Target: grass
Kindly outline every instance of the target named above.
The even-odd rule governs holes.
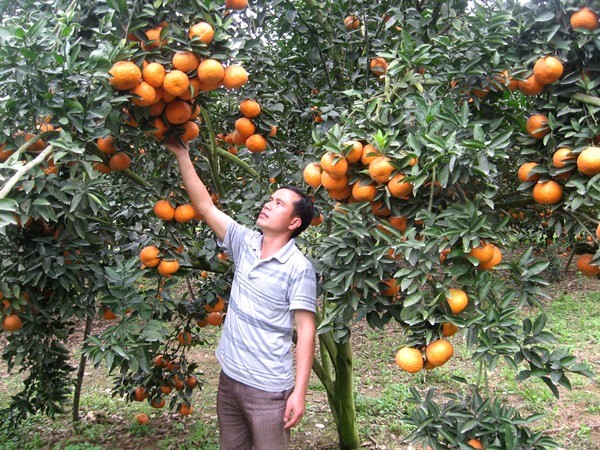
[[[69,413],[58,417],[55,421],[39,416],[30,416],[23,424],[17,437],[0,435],[1,450],[66,449],[77,450],[135,448],[162,449],[180,448],[209,450],[218,448],[218,431],[215,413],[215,402],[218,367],[213,354],[219,334],[215,333],[207,347],[194,349],[194,355],[204,373],[206,385],[203,391],[194,395],[195,414],[185,419],[164,409],[155,411],[146,403],[129,403],[108,393],[111,383],[104,370],[88,367],[81,402],[82,424],[72,426]],[[398,324],[390,323],[384,331],[374,331],[363,325],[357,327],[352,336],[355,376],[355,402],[362,441],[385,443],[388,449],[407,449],[400,441],[410,430],[401,421],[411,406],[407,401],[411,386],[422,392],[434,386],[439,392],[459,391],[467,388],[457,383],[452,377],[459,376],[475,383],[479,367],[471,361],[463,339],[459,336],[454,337],[455,355],[446,366],[412,375],[400,371],[392,359],[402,339],[402,331]],[[540,380],[534,379],[518,382],[514,380],[515,372],[502,361],[489,378],[493,390],[525,415],[544,411],[546,416],[536,423],[535,430],[548,432],[566,449],[599,449],[598,443],[600,437],[592,419],[600,413],[600,391],[593,380],[580,376],[571,376],[573,391],[561,390],[561,398],[557,400]],[[582,295],[559,295],[548,307],[548,329],[558,337],[561,345],[570,348],[580,360],[595,361],[600,351],[600,292],[589,292]],[[313,373],[310,380],[307,413],[300,425],[293,433],[292,446],[298,449],[335,448],[337,434],[322,385]],[[9,403],[11,394],[20,391],[21,375],[13,374],[4,378],[0,390],[0,409]],[[150,415],[150,423],[144,426],[138,425],[134,418],[139,411]]]

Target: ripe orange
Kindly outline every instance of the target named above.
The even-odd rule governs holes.
[[[600,222],[597,227],[596,232],[597,239],[599,239],[600,241]]]
[[[386,60],[382,57],[376,57],[376,58],[370,60],[370,68],[372,73],[377,76],[381,76],[385,74],[387,70],[388,64]]]
[[[140,252],[139,257],[143,264],[148,267],[157,267],[161,260],[158,256],[160,252],[159,248],[153,245],[149,246],[145,246]]]
[[[381,156],[373,159],[369,165],[368,171],[370,176],[375,182],[379,184],[383,184],[388,182],[392,173],[395,169],[390,163],[391,159],[389,157]]]
[[[253,134],[245,140],[245,144],[247,148],[250,152],[256,153],[260,153],[266,150],[268,144],[266,138],[259,134]]]
[[[122,152],[118,152],[111,156],[109,160],[109,165],[112,170],[117,171],[122,171],[126,170],[130,167],[131,161],[130,157],[126,153]]]
[[[229,135],[233,144],[238,145],[245,145],[247,139],[236,130]]]
[[[197,378],[191,375],[187,377],[185,383],[185,384],[189,387],[187,388],[194,389],[198,384]]]
[[[180,344],[184,346],[187,346],[191,344],[193,338],[191,333],[187,331],[183,331],[178,334],[177,339]]]
[[[238,65],[233,65],[226,68],[224,72],[223,80],[223,84],[225,88],[230,89],[236,89],[242,87],[248,80],[248,74],[242,66]]]
[[[576,265],[579,270],[585,275],[590,276],[595,276],[600,274],[600,266],[596,265],[591,265],[590,263],[592,260],[594,255],[588,253],[586,254],[582,254],[578,259]]]
[[[163,91],[174,96],[184,95],[188,89],[190,84],[188,76],[183,72],[179,70],[172,70],[166,74],[163,83]]]
[[[108,174],[112,172],[112,169],[107,165],[103,163],[99,162],[95,164],[94,165],[94,169],[95,169],[99,172],[104,174]]]
[[[169,276],[177,272],[179,268],[179,264],[177,260],[164,260],[163,258],[157,267],[158,272],[162,275],[165,276]]]
[[[444,337],[448,337],[452,336],[458,332],[459,328],[455,325],[452,323],[448,322],[444,322],[442,325],[442,334]]]
[[[538,82],[545,85],[553,83],[561,77],[563,73],[563,64],[556,58],[552,56],[546,56],[537,60],[534,66],[533,73]]]
[[[199,127],[197,123],[193,121],[186,121],[182,126],[185,132],[180,136],[183,142],[189,142],[193,140],[199,136]]]
[[[193,411],[193,406],[190,405],[186,403],[181,404],[181,405],[179,409],[179,413],[184,416],[190,415]]]
[[[502,260],[502,254],[500,250],[497,246],[493,246],[494,252],[492,259],[488,262],[485,263],[481,262],[477,268],[479,270],[488,270],[494,267],[499,264]]]
[[[303,172],[303,177],[306,183],[310,186],[316,189],[321,185],[321,171],[322,173],[321,167],[319,163],[314,162],[308,164],[305,168]]]
[[[278,127],[275,125],[271,125],[269,135],[271,137],[275,137],[277,135]]]
[[[570,148],[562,147],[564,148],[558,148],[553,155],[552,161],[552,165],[557,168],[562,168],[566,166],[568,161],[574,161],[577,157],[572,153]]]
[[[148,424],[149,420],[149,418],[147,414],[143,413],[138,413],[136,416],[136,422],[137,420],[138,424],[143,425]]]
[[[245,99],[240,103],[239,108],[242,115],[248,118],[254,118],[258,116],[261,112],[261,108],[259,103],[253,100],[249,99]]]
[[[353,198],[360,202],[372,202],[375,197],[377,192],[376,187],[374,183],[365,184],[361,184],[361,182],[356,182],[352,188],[352,194]]]
[[[311,221],[311,225],[313,226],[317,226],[324,222],[324,218],[323,214],[319,213],[316,213]]]
[[[480,246],[472,248],[469,253],[469,255],[479,260],[480,263],[486,263],[492,260],[494,253],[494,245],[490,243],[481,242]]]
[[[405,181],[406,176],[402,173],[398,173],[389,180],[387,185],[391,195],[397,198],[405,199],[412,194],[413,186],[411,182]]]
[[[326,172],[321,172],[321,183],[325,189],[329,190],[338,191],[343,189],[347,186],[348,182],[348,177],[345,175],[339,178],[334,178]]]
[[[225,8],[227,9],[238,10],[242,10],[246,8],[248,4],[248,0],[225,0]]]
[[[146,82],[142,81],[136,86],[129,91],[133,96],[131,100],[135,104],[142,107],[149,106],[153,104],[157,101],[155,88]]]
[[[179,51],[174,54],[172,60],[172,65],[173,69],[182,71],[186,73],[197,69],[200,62],[197,56],[193,52],[189,51]]]
[[[23,328],[23,323],[21,319],[18,315],[14,314],[9,314],[4,317],[3,323],[3,329],[8,332],[14,332],[19,330]]]
[[[151,407],[158,409],[163,408],[165,405],[165,399],[161,397],[154,397],[150,402]]]
[[[135,401],[142,401],[149,397],[146,388],[140,386],[135,389],[133,393],[133,397]]]
[[[142,79],[142,73],[138,66],[132,62],[126,61],[117,61],[108,72],[111,76],[109,82],[116,90],[127,90],[135,87]]]
[[[218,326],[222,324],[223,322],[223,314],[220,312],[212,312],[207,315],[206,319],[208,324],[212,325],[213,326]]]
[[[160,48],[162,45],[166,43],[165,39],[161,40],[160,37],[163,28],[162,26],[158,26],[150,29],[145,32],[145,34],[149,42],[143,44],[144,50],[148,50]]]
[[[360,26],[360,21],[358,17],[354,15],[349,15],[351,16],[347,16],[344,20],[344,25],[346,29],[350,30],[354,30],[359,28]]]
[[[351,190],[350,186],[346,184],[342,189],[336,190],[327,190],[328,194],[332,199],[340,201],[346,199],[350,196],[352,191]]]
[[[363,165],[367,166],[376,158],[380,156],[381,156],[381,152],[370,144],[363,145],[363,149],[361,157],[361,161]]]
[[[217,295],[216,299],[218,300],[212,304],[206,304],[205,306],[205,310],[209,313],[218,312],[222,312],[224,309],[225,305],[225,301],[223,297],[219,295]]]
[[[214,59],[206,59],[199,64],[197,75],[201,82],[208,85],[214,85],[220,83],[223,79],[225,70],[220,62]]]
[[[162,114],[163,110],[164,110],[165,104],[161,99],[156,103],[150,106],[149,115],[151,117],[156,117]]]
[[[571,26],[574,30],[577,29],[586,29],[591,31],[596,30],[599,26],[599,16],[593,11],[587,7],[582,8],[571,16],[570,21]]]
[[[189,103],[182,100],[176,100],[172,102],[167,104],[165,108],[165,117],[169,123],[174,124],[181,124],[189,120],[191,116],[192,112],[192,107]]]
[[[195,215],[195,210],[191,204],[184,204],[182,205],[178,205],[175,209],[174,218],[177,222],[182,223],[190,221],[194,219]]]
[[[450,288],[446,296],[446,299],[454,315],[458,315],[467,307],[468,303],[468,298],[466,294],[463,290],[455,288]]]
[[[142,76],[144,81],[155,88],[161,87],[163,83],[166,73],[166,71],[163,65],[159,63],[153,62],[144,67],[142,71]]]
[[[537,181],[542,176],[539,173],[535,174],[529,172],[535,167],[539,165],[534,162],[528,162],[521,165],[518,170],[517,174],[519,181],[524,182]]]
[[[109,136],[105,138],[98,138],[96,142],[97,145],[100,151],[101,151],[107,155],[111,155],[115,153],[116,153],[117,150],[114,144],[113,136]]]
[[[378,217],[388,217],[391,213],[391,212],[387,206],[382,202],[373,202],[372,205],[371,210],[374,215]]]
[[[438,367],[446,363],[450,359],[453,354],[453,345],[447,340],[443,339],[439,339],[427,345],[425,350],[426,360],[431,364],[436,367]]]
[[[520,90],[527,95],[537,95],[542,93],[544,89],[545,85],[541,83],[537,80],[533,74],[524,81],[519,81],[517,86],[519,90]]]
[[[253,122],[249,119],[245,117],[241,117],[235,121],[235,129],[243,136],[247,139],[249,137],[254,134],[255,134],[256,128]]]
[[[155,118],[153,124],[156,130],[152,132],[155,137],[160,140],[164,139],[169,130],[169,128],[160,117],[156,117],[158,118]]]
[[[346,160],[341,156],[332,152],[328,152],[323,155],[321,159],[321,166],[322,170],[329,174],[332,178],[340,178],[346,175],[348,168],[348,164]]]
[[[175,208],[166,200],[160,200],[155,203],[153,210],[156,216],[163,220],[170,221],[174,219],[175,212]]]
[[[551,132],[548,126],[548,119],[546,115],[537,115],[533,115],[528,118],[526,124],[526,129],[529,135],[534,138],[539,140]]]
[[[354,163],[358,162],[361,158],[363,149],[363,146],[361,142],[354,140],[344,142],[343,147],[346,148],[351,146],[347,153],[345,154],[345,158],[348,163]]]
[[[399,291],[400,289],[400,285],[397,281],[396,279],[388,279],[382,281],[388,286],[380,291],[383,296],[392,296],[396,295]]]
[[[405,216],[393,216],[395,217],[390,217],[388,220],[391,226],[397,230],[403,233],[406,231],[408,218]]]
[[[104,308],[103,310],[102,319],[105,320],[109,321],[118,319],[118,317],[112,310],[108,308]]]
[[[478,439],[473,438],[468,441],[467,440],[467,444],[476,449],[481,449],[485,450],[482,444]]]
[[[592,177],[600,173],[600,147],[590,146],[581,152],[577,158],[577,166],[580,172],[588,176]]]
[[[424,364],[423,356],[420,350],[416,348],[404,347],[397,352],[395,358],[395,362],[401,369],[410,373],[417,373],[423,368]]]
[[[552,180],[542,182],[537,182],[532,191],[534,202],[541,204],[554,204],[559,202],[562,198],[562,187],[556,182]]]
[[[6,143],[2,143],[1,145],[0,143],[0,162],[5,162],[14,152],[14,150],[10,149],[6,150]]]
[[[188,32],[188,37],[192,40],[196,37],[202,42],[207,45],[211,43],[213,39],[214,35],[214,30],[212,26],[206,22],[200,22],[191,26]]]
[[[40,152],[45,149],[46,145],[45,141],[41,139],[38,139],[32,143],[29,148],[28,151],[34,153]],[[28,142],[32,140],[35,136],[34,134],[27,132],[29,133],[25,133],[24,138],[26,142]]]

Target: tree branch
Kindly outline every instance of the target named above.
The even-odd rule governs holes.
[[[48,156],[54,152],[54,148],[51,144],[35,158],[31,161],[20,168],[16,172],[8,181],[0,191],[0,199],[5,198],[11,190],[22,177],[32,169],[37,166],[45,160],[47,156]],[[22,147],[18,150],[20,150],[24,147]],[[34,141],[32,139],[30,142]]]

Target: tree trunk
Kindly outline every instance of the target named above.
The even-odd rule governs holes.
[[[77,373],[73,399],[72,418],[73,422],[77,422],[80,420],[79,413],[79,409],[81,392],[83,380],[86,364],[86,357],[82,348],[82,353],[81,355]],[[83,338],[84,343],[91,332],[93,320],[92,316],[88,316],[86,320],[84,333]]]

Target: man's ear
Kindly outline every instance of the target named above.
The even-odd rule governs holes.
[[[293,231],[301,226],[302,222],[300,218],[298,217],[293,217],[288,227],[289,231]]]

